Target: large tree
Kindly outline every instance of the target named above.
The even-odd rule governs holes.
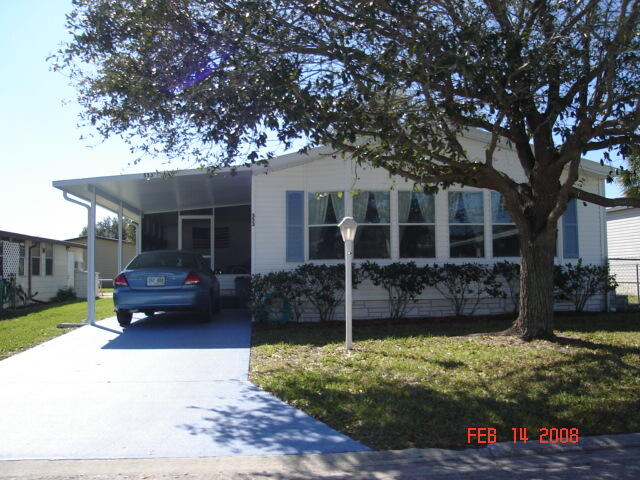
[[[526,339],[553,337],[553,260],[558,220],[572,197],[604,206],[640,205],[636,198],[609,199],[580,189],[580,157],[590,151],[615,150],[624,157],[640,137],[639,0],[364,0],[256,0],[76,0],[67,23],[73,39],[56,55],[56,66],[68,71],[77,84],[86,122],[95,125],[102,135],[123,135],[147,153],[186,156],[217,166],[254,162],[268,157],[268,139],[276,139],[286,147],[300,137],[310,146],[324,144],[423,185],[445,187],[457,183],[500,191],[519,231],[522,272],[519,316],[511,330]],[[501,140],[513,146],[527,181],[521,182],[494,167],[494,154]],[[460,134],[472,127],[491,133],[483,159],[470,158],[460,142]]]

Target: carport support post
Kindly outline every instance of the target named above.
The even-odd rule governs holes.
[[[136,237],[136,254],[140,254],[141,252],[141,243],[142,229],[141,231],[142,225],[142,215],[140,215],[140,220],[136,225],[135,231]]]
[[[118,274],[122,269],[123,251],[122,239],[123,235],[123,207],[122,202],[120,202],[118,212],[118,235],[117,258],[117,270]]]
[[[89,185],[90,195],[90,205],[88,211],[88,221],[87,232],[88,236],[87,243],[88,248],[87,253],[88,272],[87,277],[87,317],[84,323],[95,323],[96,311],[95,299],[96,295],[95,282],[95,247],[96,201],[95,185]]]

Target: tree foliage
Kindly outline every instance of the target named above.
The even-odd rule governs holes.
[[[640,148],[636,148],[632,152],[628,159],[629,167],[622,170],[620,170],[617,179],[619,184],[623,189],[625,196],[632,198],[636,198],[640,199]]]
[[[118,235],[118,221],[116,217],[107,217],[95,223],[96,225],[96,235],[109,238],[117,239]],[[123,224],[123,240],[132,242],[136,242],[135,224],[129,219],[125,218]],[[79,236],[87,236],[87,227],[83,227]]]

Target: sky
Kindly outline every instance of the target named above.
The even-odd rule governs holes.
[[[63,74],[51,71],[46,58],[57,50],[67,36],[64,25],[65,15],[71,11],[71,0],[0,0],[0,229],[15,232],[57,239],[76,237],[86,223],[86,209],[63,200],[61,191],[52,187],[51,182],[56,180],[136,173],[165,168],[159,160],[147,159],[135,166],[129,164],[135,159],[125,143],[116,138],[102,142],[81,140],[82,132],[76,127],[80,108],[75,99],[75,92]],[[616,185],[607,185],[607,196],[616,196],[619,191]],[[98,219],[111,214],[99,208]]]

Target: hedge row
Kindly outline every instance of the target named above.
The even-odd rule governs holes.
[[[449,300],[456,315],[472,315],[483,297],[511,299],[514,313],[518,310],[519,292],[519,264],[503,261],[492,265],[473,263],[417,266],[414,262],[397,262],[385,265],[369,262],[353,266],[353,287],[357,288],[364,279],[368,279],[375,285],[383,288],[387,294],[391,320],[403,319],[409,306],[427,287],[433,287]],[[294,321],[301,321],[305,305],[312,305],[321,321],[334,320],[336,308],[342,303],[345,285],[344,265],[303,264],[294,270],[252,275],[249,287],[249,306],[257,322],[276,317],[288,317]],[[572,302],[577,313],[583,310],[589,298],[596,294],[614,289],[618,285],[606,266],[584,265],[580,259],[576,265],[556,266],[554,277],[555,298]]]

